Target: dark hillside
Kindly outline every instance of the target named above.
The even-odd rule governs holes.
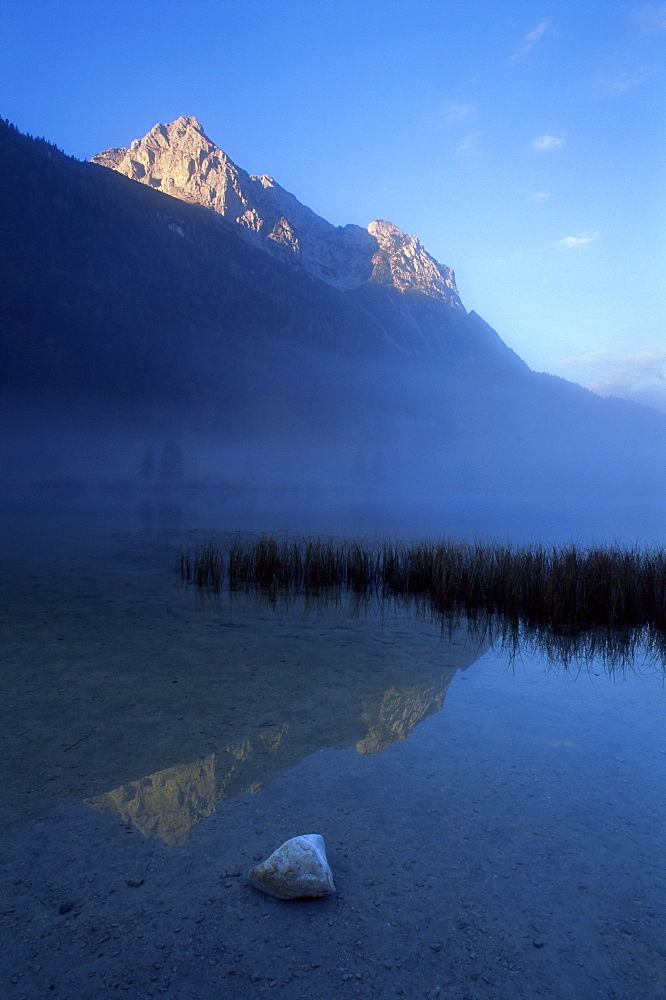
[[[329,483],[351,475],[351,485],[385,489],[483,491],[494,493],[662,493],[666,460],[666,417],[623,401],[608,401],[561,379],[533,373],[482,319],[411,290],[403,293],[373,280],[352,291],[341,291],[306,273],[291,257],[276,258],[242,239],[235,224],[204,208],[160,193],[100,165],[75,161],[44,140],[31,139],[0,120],[0,382],[4,395],[2,419],[15,432],[4,452],[9,467],[49,433],[48,455],[68,454],[68,448],[55,442],[60,424],[71,441],[82,423],[95,434],[120,433],[138,449],[154,430],[202,438],[210,451],[231,443],[264,456],[267,447],[275,467],[294,481],[318,480],[323,468]],[[272,474],[263,457],[256,459],[266,477]]]
[[[245,351],[267,338],[372,354],[386,348],[374,322],[332,289],[248,246],[225,220],[206,210],[147,189],[108,169],[70,159],[47,142],[23,136],[6,123],[0,123],[0,214],[4,238],[0,246],[2,379],[5,386],[60,386],[94,388],[119,396],[149,393],[180,398],[200,372],[238,350]]]
[[[414,330],[414,317],[382,289],[343,293],[311,277],[288,260],[283,263],[244,242],[236,226],[214,213],[147,188],[96,164],[73,160],[45,141],[24,136],[6,122],[0,121],[0,214],[3,231],[0,260],[3,282],[0,290],[2,373],[4,386],[92,388],[123,397],[148,393],[168,398],[186,398],[205,373],[219,372],[237,352],[256,354],[266,342],[285,341],[367,357],[433,356],[434,346]],[[413,307],[429,313],[425,326],[451,324],[449,363],[478,362],[489,338],[480,335],[466,317],[426,301]],[[495,350],[499,364],[519,361],[496,337]]]

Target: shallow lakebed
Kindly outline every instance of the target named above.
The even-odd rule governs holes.
[[[129,996],[187,998],[281,996],[286,1000],[388,997],[482,1000],[545,997],[664,1000],[666,887],[663,857],[666,805],[663,667],[655,663],[608,671],[598,660],[564,669],[534,652],[512,658],[460,627],[449,631],[403,606],[266,602],[242,594],[205,600],[179,582],[173,568],[178,546],[199,536],[181,531],[84,531],[15,534],[2,581],[3,655],[0,701],[2,747],[0,957],[2,994],[12,998],[82,998],[118,990]],[[323,900],[284,903],[265,896],[245,883],[245,872],[286,839],[301,833],[322,833],[339,892]]]

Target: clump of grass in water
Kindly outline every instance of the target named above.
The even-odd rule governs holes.
[[[288,590],[312,595],[334,587],[383,596],[412,595],[428,599],[436,610],[463,609],[501,615],[551,629],[568,628],[666,626],[666,549],[644,550],[615,546],[575,547],[512,546],[493,543],[440,541],[363,543],[355,540],[283,539],[265,536],[258,539],[235,539],[228,553],[228,582],[231,589]],[[201,587],[221,588],[224,562],[221,549],[211,544],[198,547],[191,567],[188,557],[181,556],[181,576]]]
[[[181,550],[177,562],[177,570],[180,574],[182,580],[194,583],[197,587],[204,588],[217,592],[221,591],[224,575],[224,560],[222,552],[219,547],[212,543],[207,543],[197,546],[193,560],[187,550]]]

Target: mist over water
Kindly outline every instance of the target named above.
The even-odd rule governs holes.
[[[1,414],[5,431],[0,448],[0,490],[18,506],[86,509],[89,515],[124,519],[129,529],[177,526],[214,530],[281,531],[413,538],[419,536],[550,542],[661,544],[666,506],[662,426],[644,409],[619,402],[617,413],[602,400],[572,386],[572,406],[566,411],[551,379],[527,406],[513,384],[479,376],[478,384],[409,364],[405,367],[298,350],[289,367],[278,350],[284,379],[241,378],[220,389],[217,399],[179,405],[162,393],[141,403],[78,393],[5,394]]]
[[[69,478],[2,487],[7,526],[17,517],[15,530],[8,531],[8,548],[24,535],[25,513],[47,547],[53,531],[77,532],[92,528],[134,532],[146,535],[190,529],[200,537],[235,531],[296,536],[353,537],[369,540],[387,538],[399,540],[440,539],[497,541],[515,544],[541,543],[558,545],[573,542],[581,546],[617,543],[628,546],[650,547],[663,545],[663,512],[661,504],[645,497],[575,499],[570,497],[490,496],[477,492],[431,496],[383,493],[355,489],[350,485],[327,490],[284,488],[231,488],[224,485],[187,485],[177,489],[146,488],[133,480],[103,482]]]

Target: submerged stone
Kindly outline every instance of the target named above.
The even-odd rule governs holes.
[[[336,891],[332,874],[326,856],[323,836],[316,834],[309,834],[295,837],[285,842],[265,860],[250,870],[247,877],[251,885],[272,896],[281,899],[317,898]]]

